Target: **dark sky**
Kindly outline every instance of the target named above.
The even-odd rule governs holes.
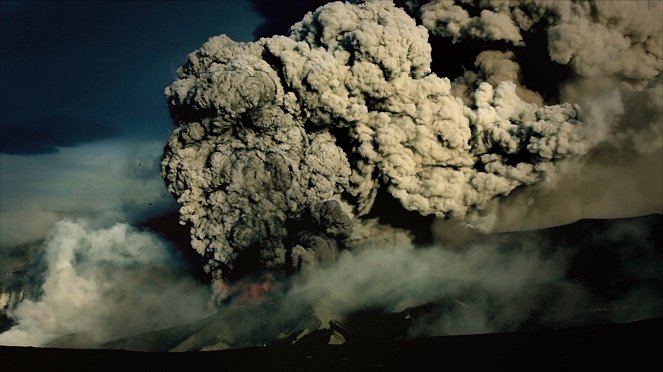
[[[162,89],[174,79],[176,68],[183,63],[188,53],[196,49],[211,36],[226,33],[236,41],[251,41],[261,18],[247,2],[228,1],[218,2],[98,2],[3,2],[1,6],[1,40],[2,56],[0,74],[2,88],[0,112],[2,137],[0,152],[15,154],[54,153],[60,147],[116,137],[143,138],[165,140],[171,129]]]

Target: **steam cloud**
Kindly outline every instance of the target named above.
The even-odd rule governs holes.
[[[663,109],[660,73],[663,61],[659,3],[575,2],[492,2],[410,1],[398,2],[405,10],[386,0],[355,4],[336,2],[321,7],[291,27],[289,36],[276,36],[251,43],[237,43],[223,35],[209,39],[178,71],[179,79],[165,90],[176,127],[163,156],[162,172],[169,189],[181,205],[181,222],[191,224],[192,246],[209,260],[206,268],[217,278],[243,274],[255,268],[296,270],[334,260],[341,252],[393,241],[408,246],[411,234],[368,217],[379,189],[385,190],[407,210],[471,224],[489,230],[495,225],[495,200],[521,187],[543,182],[552,185],[571,165],[563,160],[606,149],[647,154],[661,152],[661,113]],[[550,61],[567,66],[575,79],[559,83],[561,102],[543,105],[544,97],[524,85],[517,55],[509,50],[482,50],[476,57],[475,70],[447,78],[432,72],[429,33],[458,43],[475,39],[525,47],[525,33],[545,29]],[[632,98],[645,103],[649,114],[634,124],[625,115]]]
[[[175,257],[169,255],[166,243],[155,236],[145,232],[139,232],[125,224],[117,224],[108,228],[95,227],[86,222],[65,220],[56,223],[45,244],[45,258],[47,269],[40,299],[23,301],[15,309],[11,309],[9,315],[18,321],[17,325],[1,335],[3,345],[24,345],[41,346],[65,335],[77,335],[82,346],[89,346],[151,330],[188,323],[199,319],[212,312],[208,302],[209,291],[187,275],[179,266]]]

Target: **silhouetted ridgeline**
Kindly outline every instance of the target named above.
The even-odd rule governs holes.
[[[45,370],[118,370],[122,368],[153,370],[191,370],[202,367],[217,367],[221,369],[237,371],[267,370],[271,371],[354,370],[358,371],[411,370],[435,371],[446,370],[561,370],[594,370],[607,367],[638,370],[643,367],[654,368],[656,359],[660,358],[655,341],[663,330],[663,317],[631,323],[593,326],[565,330],[439,337],[381,343],[354,345],[330,345],[310,347],[260,347],[212,352],[152,353],[105,350],[83,350],[0,347],[0,355],[4,367],[14,371]]]

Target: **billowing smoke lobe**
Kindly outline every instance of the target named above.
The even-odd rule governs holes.
[[[165,90],[176,128],[165,150],[162,167],[170,192],[178,199],[182,222],[191,224],[192,246],[209,261],[206,268],[218,280],[234,280],[258,269],[291,272],[332,262],[342,253],[385,243],[407,245],[431,241],[431,234],[417,225],[429,225],[433,217],[457,221],[488,231],[497,227],[500,200],[523,187],[540,183],[553,189],[565,173],[597,151],[625,154],[661,154],[660,25],[654,20],[662,5],[655,3],[505,3],[401,2],[408,13],[387,0],[354,4],[333,2],[310,13],[290,28],[289,36],[275,36],[252,43],[237,43],[224,36],[214,37],[190,55],[174,83]],[[628,95],[649,102],[648,115],[637,123],[631,122]],[[582,81],[589,79],[601,82],[605,90],[586,91]],[[518,63],[537,63],[546,51],[545,63],[524,68]],[[554,86],[539,75],[562,80]],[[660,211],[660,200],[653,200],[654,211]]]

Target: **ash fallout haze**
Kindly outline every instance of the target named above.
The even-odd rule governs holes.
[[[165,351],[213,350],[263,345],[371,342],[432,336],[564,328],[594,324],[631,322],[663,316],[663,250],[660,232],[663,196],[663,3],[656,1],[492,1],[397,0],[337,2],[291,1],[286,8],[267,1],[232,2],[2,3],[2,145],[1,149],[2,344]]]

